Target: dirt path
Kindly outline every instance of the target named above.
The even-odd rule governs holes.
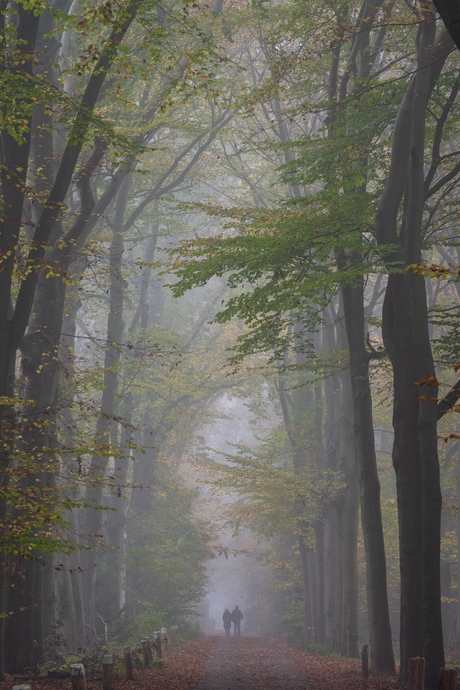
[[[307,690],[318,688],[318,684],[311,681],[307,672],[292,660],[281,652],[279,642],[264,638],[244,637],[219,637],[211,638],[210,643],[212,647],[211,654],[206,664],[201,682],[198,686],[198,690]]]
[[[169,652],[167,660],[163,665],[155,664],[149,669],[136,668],[134,672],[135,680],[130,682],[125,679],[121,654],[115,675],[114,690],[395,690],[400,688],[394,676],[374,676],[366,680],[361,679],[360,662],[336,657],[318,656],[291,647],[279,638],[256,637],[244,636],[240,638],[219,636],[211,637],[201,637]],[[12,685],[28,683],[32,690],[72,690],[70,679],[58,680],[45,677],[38,678],[10,677],[4,683],[0,683],[0,690],[12,690]],[[100,668],[88,671],[87,690],[102,690]]]

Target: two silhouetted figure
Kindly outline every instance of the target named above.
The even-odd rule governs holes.
[[[230,635],[231,624],[233,621],[234,627],[234,635],[241,636],[240,624],[241,626],[241,621],[244,617],[241,611],[237,605],[236,605],[233,611],[231,612],[226,608],[222,616],[224,625],[225,635],[228,636]]]

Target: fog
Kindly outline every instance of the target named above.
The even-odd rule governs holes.
[[[438,690],[439,671],[460,644],[460,483],[458,470],[460,382],[458,205],[460,114],[456,34],[447,12],[447,30],[430,3],[358,2],[252,2],[56,2],[13,2],[0,9],[3,61],[0,130],[0,677],[67,665],[67,659],[134,646],[166,627],[178,645],[205,635],[223,635],[222,611],[241,607],[243,636],[278,635],[306,649],[356,658],[369,646],[371,669],[408,678],[409,658],[425,658],[425,690]]]
[[[254,559],[259,548],[254,537],[248,529],[233,530],[225,524],[228,507],[236,500],[236,495],[230,492],[222,493],[214,496],[203,486],[200,492],[200,500],[207,502],[207,515],[211,514],[213,522],[219,525],[217,558],[211,561],[207,568],[208,592],[199,610],[204,619],[199,623],[207,633],[223,633],[222,614],[227,607],[231,612],[237,604],[245,617],[242,626],[243,631],[256,632],[258,623],[257,616],[251,610],[251,601],[249,593],[251,571],[254,567]],[[232,455],[237,445],[256,446],[258,442],[258,434],[263,434],[263,429],[258,428],[258,419],[252,414],[243,400],[224,393],[212,405],[212,411],[219,416],[202,430],[202,440],[204,447],[209,448],[209,456],[216,462],[229,462],[222,454]]]

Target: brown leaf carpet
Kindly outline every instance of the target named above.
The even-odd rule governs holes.
[[[192,641],[180,648],[169,652],[167,660],[163,668],[135,669],[135,681],[126,681],[122,669],[118,669],[115,678],[114,690],[392,690],[401,687],[394,676],[372,676],[366,681],[360,677],[360,662],[336,657],[316,656],[293,648],[277,638],[242,636],[228,638],[216,635]],[[71,680],[52,680],[47,678],[31,679],[7,677],[7,681],[0,684],[0,690],[11,690],[13,685],[26,683],[31,685],[32,690],[71,690]],[[88,690],[102,690],[100,674],[88,673],[87,682]]]

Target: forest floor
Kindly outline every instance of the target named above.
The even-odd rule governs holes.
[[[189,642],[180,648],[170,652],[164,665],[148,669],[138,669],[134,671],[135,681],[126,681],[122,671],[116,673],[114,690],[391,690],[402,687],[393,676],[371,676],[367,681],[361,678],[360,662],[335,657],[317,656],[291,647],[278,638],[254,637],[227,637],[217,636],[205,637]],[[32,690],[71,690],[71,681],[45,678],[31,679],[9,677],[5,683],[0,683],[0,690],[11,690],[12,686],[26,683],[31,685]],[[87,673],[87,690],[101,690],[102,684],[100,674]]]

